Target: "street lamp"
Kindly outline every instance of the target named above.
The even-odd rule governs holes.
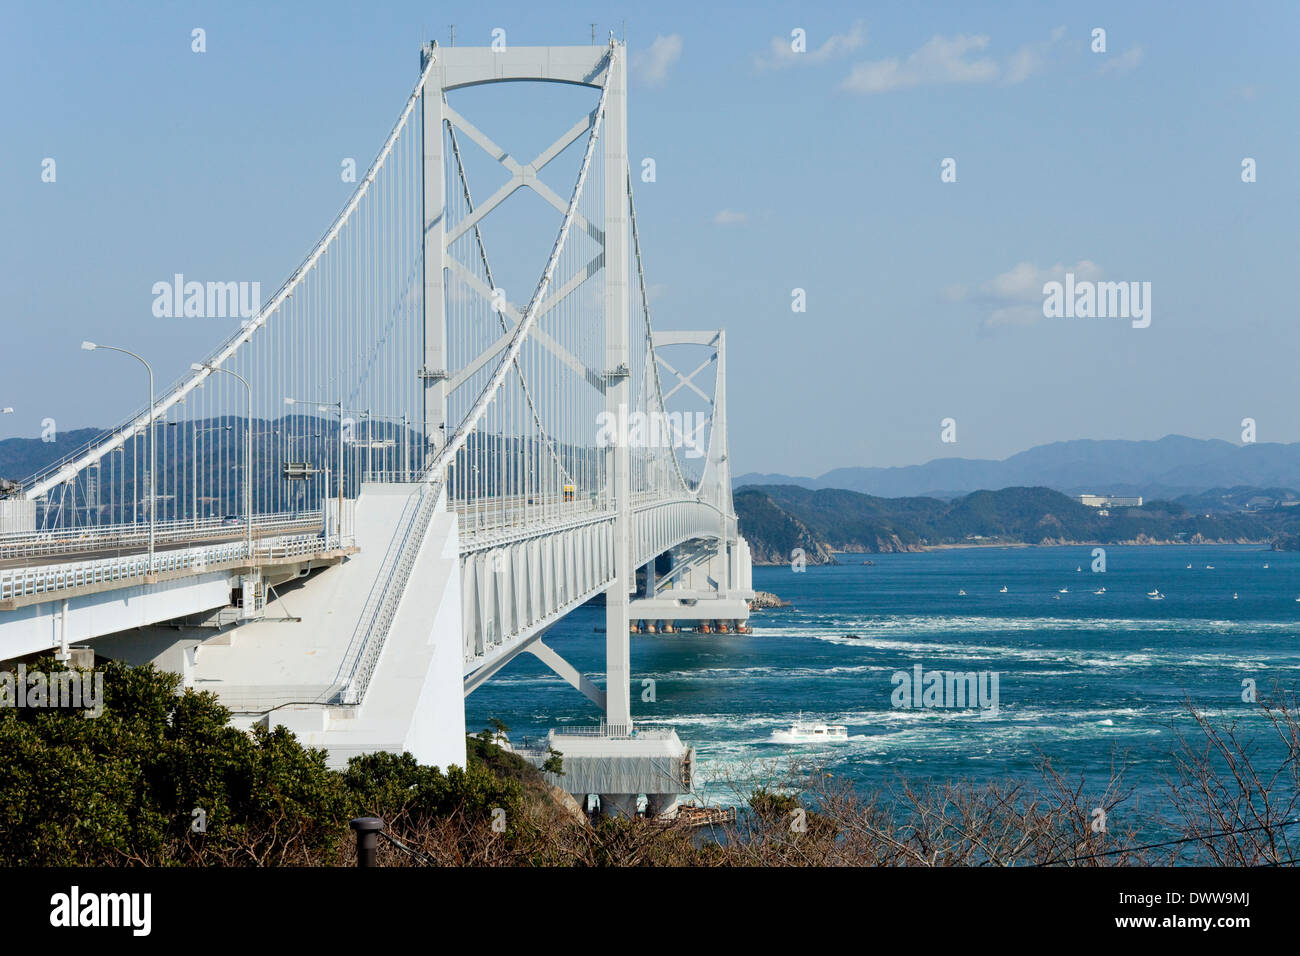
[[[148,431],[149,463],[148,481],[149,489],[148,507],[149,511],[149,573],[154,571],[155,539],[155,450],[154,431],[152,427],[154,416],[154,378],[152,368],[149,363],[136,353],[122,348],[97,344],[89,341],[82,341],[81,348],[86,351],[107,350],[125,354],[139,361],[148,370],[149,384],[149,420],[150,426]]]
[[[198,450],[198,436],[207,432],[224,430],[229,431],[233,429],[232,425],[211,426],[200,430],[196,421],[193,426],[193,460],[192,465],[193,477],[192,481],[193,507],[193,520],[196,530],[199,518],[198,493],[198,479],[202,470]]]
[[[338,469],[336,482],[338,489],[338,505],[336,534],[339,548],[342,549],[343,493],[343,406],[341,397],[337,402],[331,403],[339,412],[338,459]],[[291,397],[284,397],[285,405],[292,406],[299,404],[317,404],[319,410],[324,410],[325,405]],[[322,512],[326,510],[322,502]]]
[[[210,364],[193,363],[190,368],[195,371],[207,370],[211,373],[221,372],[232,376],[243,384],[247,393],[247,413],[244,492],[246,516],[246,544],[247,554],[251,565],[253,561],[252,530],[253,518],[252,489],[252,437],[253,399],[251,386],[245,378],[234,371]]]

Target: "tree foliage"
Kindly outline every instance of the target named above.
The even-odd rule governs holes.
[[[379,753],[353,758],[344,772],[328,768],[324,750],[305,747],[285,728],[244,730],[229,725],[231,714],[212,693],[180,689],[180,678],[149,666],[133,667],[110,661],[98,669],[104,676],[103,714],[90,720],[80,711],[0,707],[0,865],[23,866],[219,863],[268,865],[316,862],[337,857],[351,816],[375,814],[387,819],[459,816],[471,821],[486,819],[497,806],[506,810],[508,819],[517,815],[521,797],[519,783],[499,778],[481,762],[445,770],[419,765],[410,754]],[[52,658],[35,662],[30,669],[51,673],[65,668]]]

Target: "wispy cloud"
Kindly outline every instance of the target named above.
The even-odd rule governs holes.
[[[1135,44],[1123,53],[1113,56],[1108,56],[1097,71],[1102,74],[1113,73],[1124,73],[1133,70],[1141,63],[1143,56],[1143,49],[1141,45]]]
[[[714,217],[713,222],[717,225],[730,225],[741,224],[747,221],[748,217],[745,213],[722,208]]]
[[[683,46],[683,39],[679,34],[658,35],[648,49],[634,54],[630,61],[633,69],[646,85],[657,86],[663,84],[671,68],[680,58]]]
[[[768,53],[754,56],[755,66],[759,69],[775,69],[798,65],[809,65],[822,63],[850,53],[859,48],[866,42],[866,27],[864,21],[856,21],[847,33],[833,34],[813,49],[797,52],[793,48],[793,36],[776,36],[771,39]]]
[[[1042,70],[1048,60],[1051,49],[1063,39],[1066,31],[1064,26],[1059,26],[1052,31],[1048,41],[1026,44],[1014,52],[1008,60],[1003,75],[1002,82],[1007,85],[1013,85],[1022,82]]]
[[[865,94],[874,94],[926,85],[990,82],[998,76],[999,67],[993,60],[985,58],[970,59],[967,55],[984,50],[988,46],[989,36],[960,35],[953,37],[934,36],[905,60],[895,58],[857,63],[841,86],[848,91]]]
[[[867,95],[925,86],[1001,83],[1008,85],[1019,83],[1041,70],[1047,61],[1049,51],[1064,38],[1065,27],[1057,27],[1047,40],[1023,45],[1009,56],[1005,64],[992,57],[983,55],[990,45],[990,36],[982,35],[934,36],[905,59],[895,57],[855,64],[840,86],[847,91]]]
[[[1043,318],[1043,285],[1051,281],[1063,281],[1067,272],[1073,273],[1077,279],[1095,281],[1102,277],[1102,269],[1092,261],[1084,259],[1071,266],[1059,263],[1048,268],[1041,268],[1029,262],[1021,262],[973,290],[963,286],[950,286],[945,295],[950,301],[968,301],[990,307],[990,314],[984,322],[985,327],[1032,325]]]

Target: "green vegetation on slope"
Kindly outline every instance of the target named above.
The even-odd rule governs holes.
[[[366,814],[409,823],[451,816],[488,825],[493,808],[504,808],[507,822],[521,820],[525,776],[540,779],[520,759],[489,744],[473,747],[466,768],[421,766],[408,754],[379,753],[353,758],[344,772],[327,768],[324,750],[305,748],[285,729],[244,731],[226,725],[231,714],[211,693],[178,692],[180,677],[153,669],[108,663],[96,670],[104,675],[104,707],[101,716],[86,720],[78,710],[0,707],[0,866],[30,866],[146,864],[257,865],[334,863],[347,848],[349,818]],[[47,673],[64,669],[48,658],[32,666]],[[201,818],[204,832],[194,829]]]
[[[1176,501],[1149,501],[1139,508],[1110,509],[1108,515],[1048,488],[1014,488],[975,492],[949,502],[934,498],[882,498],[839,489],[810,490],[796,485],[745,487],[734,494],[741,532],[751,544],[757,563],[783,563],[793,547],[804,547],[811,563],[821,563],[819,556],[829,551],[890,552],[945,545],[1164,542],[1265,542],[1300,531],[1300,509],[1278,507],[1268,511],[1194,512]]]

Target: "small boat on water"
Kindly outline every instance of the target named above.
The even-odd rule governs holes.
[[[958,593],[958,596],[966,596],[966,591],[965,593],[964,589],[960,589]]]
[[[1186,565],[1186,569],[1192,569],[1192,563],[1191,565],[1190,563]]]
[[[844,742],[848,740],[848,725],[826,723],[821,721],[804,721],[801,715],[793,722],[788,730],[774,730],[771,735],[771,743]]]
[[[1068,593],[1068,588],[1061,588],[1058,593],[1063,594]]]
[[[1264,569],[1269,569],[1269,565],[1266,561],[1263,566]]]
[[[1104,586],[1092,592],[1096,595],[1101,595],[1107,592]]]
[[[1214,570],[1215,566],[1206,564],[1208,565],[1205,565],[1205,569],[1210,570]]]
[[[861,636],[855,633],[848,633],[842,636],[846,639],[851,639],[856,640],[861,639]]]
[[[1000,589],[999,593],[1008,593],[1008,589],[1005,585]]]
[[[1082,571],[1081,566],[1077,566],[1076,568],[1076,572],[1080,572]]]
[[[1154,600],[1164,600],[1164,595],[1156,589],[1151,592],[1146,593],[1148,598]]]
[[[1232,597],[1233,601],[1238,599],[1238,593],[1236,592],[1235,591]]]

